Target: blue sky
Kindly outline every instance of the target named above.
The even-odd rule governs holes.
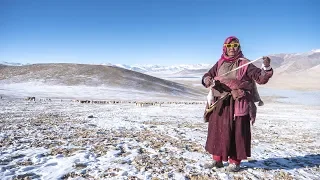
[[[102,0],[98,1],[90,0],[86,1],[78,0],[34,0],[30,1],[22,0],[0,0],[0,61],[27,63],[46,63],[53,62],[130,64],[159,64],[163,65],[182,64],[215,63],[221,55],[223,42],[226,37],[233,35],[239,37],[244,55],[250,59],[254,59],[261,56],[275,53],[304,52],[320,48],[320,22],[318,9],[320,2],[316,0],[240,0],[134,0]]]

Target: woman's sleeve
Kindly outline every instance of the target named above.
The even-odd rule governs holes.
[[[213,78],[216,76],[217,71],[218,61],[208,72],[203,75],[202,80],[202,85],[205,86],[204,79],[205,77],[209,76]]]
[[[266,84],[272,76],[273,74],[273,69],[271,67],[265,68],[266,67],[261,68],[261,69],[252,64],[249,64],[248,67],[247,72],[246,72],[248,77],[254,80],[259,84]]]

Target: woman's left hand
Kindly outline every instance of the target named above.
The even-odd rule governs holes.
[[[263,63],[264,67],[269,67],[271,62],[271,59],[268,57],[267,56],[263,56]]]

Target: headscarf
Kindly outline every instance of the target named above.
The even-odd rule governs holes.
[[[226,48],[223,44],[223,54],[221,56],[220,60],[225,61],[233,61],[243,57],[242,50],[241,52],[241,48],[239,45],[237,52],[235,52],[235,56],[233,57],[228,57],[227,54],[227,46]],[[240,42],[238,38],[234,36],[232,36],[228,37],[225,41],[224,44],[227,44],[233,41],[234,40],[240,44]]]

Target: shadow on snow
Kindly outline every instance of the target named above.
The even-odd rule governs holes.
[[[312,154],[310,155],[302,156],[277,158],[270,158],[262,160],[255,160],[247,162],[243,162],[242,165],[245,168],[259,168],[267,170],[271,170],[282,169],[287,170],[303,168],[310,167],[319,167],[320,165],[320,154]]]

